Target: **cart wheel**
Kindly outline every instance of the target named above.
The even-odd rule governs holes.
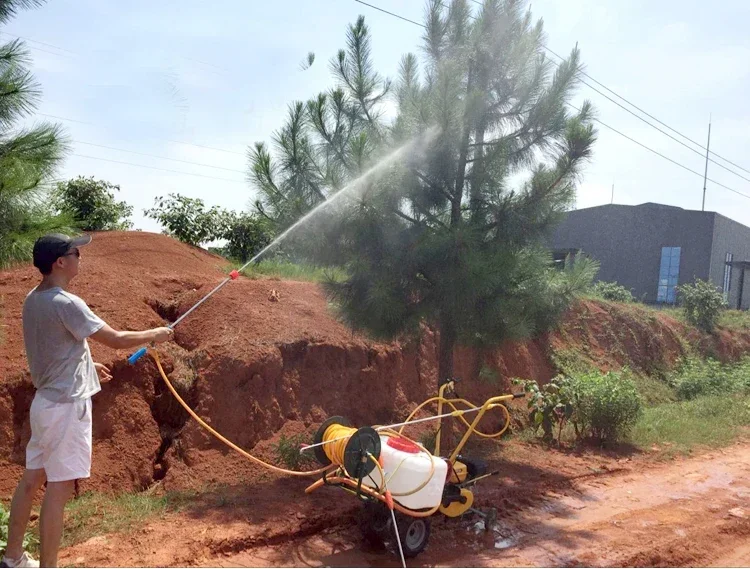
[[[365,542],[369,545],[375,548],[382,549],[387,539],[392,533],[390,513],[385,505],[377,501],[368,501],[364,503],[359,515],[359,524],[361,532]]]
[[[427,518],[415,518],[401,514],[397,514],[398,529],[402,547],[405,558],[413,558],[423,551],[426,547],[429,539],[431,521]],[[398,555],[398,545],[392,537],[392,548]]]

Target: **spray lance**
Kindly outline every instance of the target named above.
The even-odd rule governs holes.
[[[169,329],[173,329],[184,319],[204,302],[229,282],[238,278],[241,271],[249,265],[252,260],[238,270],[232,270],[227,278],[226,278],[210,292],[202,298],[186,312],[175,321],[167,326]],[[142,347],[126,359],[131,366],[136,363],[141,357],[147,353],[148,349],[147,347]]]
[[[361,186],[363,181],[383,170],[384,167],[389,165],[401,156],[405,151],[410,149],[416,143],[421,141],[425,143],[433,139],[439,131],[434,127],[429,129],[419,137],[413,139],[395,150],[357,178],[319,204],[283,232],[239,269],[234,271],[210,292],[173,323],[169,324],[168,328],[173,329],[199,306],[230,281],[238,278],[240,273],[248,266],[257,260],[271,248],[283,240],[298,227],[304,224],[323,209],[338,201],[344,196],[348,195]],[[148,352],[148,347],[142,347],[128,358],[128,362],[132,365]]]

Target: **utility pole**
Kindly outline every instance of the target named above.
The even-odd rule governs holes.
[[[614,181],[612,185],[611,196],[611,204],[613,204],[614,198]]]
[[[711,115],[709,121],[708,134],[708,138],[706,150],[706,158],[704,174],[703,198],[702,205],[702,211],[705,211],[706,184],[708,163],[709,157],[710,140],[711,132]]]

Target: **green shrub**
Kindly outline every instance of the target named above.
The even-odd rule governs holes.
[[[306,433],[301,433],[288,437],[282,434],[278,443],[273,447],[278,460],[291,470],[300,470],[307,466],[312,465],[315,461],[314,454],[310,451],[304,452],[300,452],[303,444],[312,444],[312,437]]]
[[[690,400],[700,396],[729,394],[750,391],[750,357],[735,365],[723,365],[719,362],[714,360],[703,361],[696,359],[689,359],[684,362],[679,371],[671,380],[679,399]]]
[[[256,214],[225,212],[223,221],[225,233],[221,236],[228,241],[223,249],[223,254],[229,258],[237,260],[244,264],[251,258],[257,254],[271,242],[273,238],[272,228],[268,220]]]
[[[626,303],[631,303],[635,301],[631,291],[616,282],[597,281],[591,289],[592,295],[605,300]]]
[[[199,246],[203,243],[224,238],[227,228],[227,213],[216,206],[207,210],[203,200],[190,198],[179,194],[171,193],[166,197],[156,197],[154,209],[144,210],[144,216],[157,220],[167,233],[185,243],[195,246]]]
[[[120,191],[120,186],[103,180],[96,180],[92,177],[87,178],[80,176],[65,182],[59,182],[52,196],[52,204],[57,211],[70,214],[83,231],[110,231],[131,229],[133,224],[130,219],[134,208],[125,202],[117,202],[113,191]]]
[[[583,435],[602,442],[612,442],[625,437],[636,423],[642,412],[642,402],[634,382],[621,373],[613,372],[604,373],[594,372],[580,375],[572,380],[571,387],[575,395],[575,420]]]
[[[697,278],[694,284],[688,284],[677,287],[679,301],[685,311],[686,320],[691,324],[708,333],[713,331],[721,315],[722,309],[726,306],[722,293],[712,284]]]
[[[566,423],[573,418],[577,408],[577,397],[571,386],[571,380],[563,376],[559,375],[546,384],[540,387],[536,381],[514,379],[513,383],[522,385],[527,395],[527,403],[530,411],[529,420],[535,433],[541,428],[544,440],[551,442],[555,437],[555,429],[559,444],[562,431]],[[579,434],[578,425],[573,421],[577,436]]]

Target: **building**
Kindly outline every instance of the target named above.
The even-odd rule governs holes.
[[[750,228],[714,212],[695,211],[653,203],[647,203],[636,206],[620,205],[606,205],[570,211],[551,236],[550,245],[557,260],[569,254],[581,251],[600,262],[599,280],[616,282],[631,290],[635,297],[647,303],[674,303],[676,299],[676,286],[692,282],[696,278],[710,281],[723,291],[730,308],[750,309]]]

